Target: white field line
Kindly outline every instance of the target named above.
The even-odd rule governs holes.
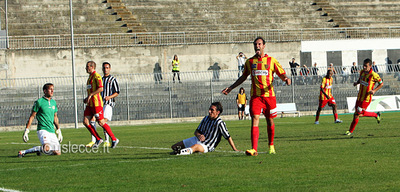
[[[7,192],[19,192],[21,191],[11,189],[1,188],[0,187],[0,191]]]

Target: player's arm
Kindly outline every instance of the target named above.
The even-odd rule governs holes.
[[[84,103],[89,103],[89,102],[91,98],[92,97],[94,97],[92,96],[100,93],[103,91],[103,87],[99,87],[98,89],[90,94],[85,98]]]
[[[56,128],[56,130],[59,130],[60,129],[59,124],[59,120],[57,115],[57,111],[54,115],[54,124]]]
[[[205,136],[196,129],[194,133],[194,134],[199,140],[203,142],[204,140],[205,142]]]
[[[107,95],[104,99],[106,100],[104,101],[107,101],[118,96],[120,94],[117,92],[113,93],[112,95],[108,96]]]
[[[229,137],[228,142],[232,148],[234,152],[235,151],[239,151],[235,146],[234,141],[233,143],[232,137]]]
[[[358,86],[356,85],[360,84],[360,78],[355,82],[353,84],[354,86]]]
[[[237,79],[235,83],[234,83],[230,86],[222,90],[222,93],[226,95],[228,94],[235,88],[241,84],[247,79],[248,75],[249,74],[244,74],[243,72],[242,76],[241,76]]]
[[[26,124],[26,129],[29,129],[37,113],[38,112],[32,111],[30,116]]]
[[[325,96],[329,101],[330,98],[326,93],[322,87],[320,87],[320,90]]]
[[[383,87],[383,82],[381,79],[380,81],[376,83],[380,84],[374,89],[370,91],[369,90],[369,94],[373,95],[374,94],[380,89]]]

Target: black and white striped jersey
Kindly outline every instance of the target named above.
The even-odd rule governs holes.
[[[213,120],[208,116],[205,116],[199,125],[197,129],[197,131],[205,136],[205,141],[202,143],[207,146],[209,151],[214,151],[220,141],[222,136],[226,139],[230,139],[230,135],[226,126],[225,122],[219,117]]]
[[[110,75],[108,76],[104,76],[102,77],[103,83],[103,90],[101,93],[104,103],[104,105],[107,104],[114,108],[115,104],[115,99],[113,98],[107,101],[106,102],[104,98],[107,96],[109,96],[115,93],[120,93],[120,90],[119,85],[117,80],[114,76]]]

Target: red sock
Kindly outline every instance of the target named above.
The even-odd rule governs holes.
[[[335,113],[334,114],[335,122],[338,118],[338,114],[336,113]]]
[[[355,128],[358,123],[359,119],[357,118],[358,119],[353,119],[353,120],[350,127],[349,131],[352,133],[353,132]]]
[[[377,115],[377,114],[373,112],[369,112],[365,111],[363,112],[363,116],[368,117],[375,117],[376,119]]]
[[[274,136],[275,130],[275,125],[273,124],[271,125],[269,125],[267,126],[268,138],[269,145],[273,145]]]
[[[254,149],[257,151],[258,146],[259,132],[259,127],[254,127],[254,125],[251,129],[251,133],[252,147]]]
[[[319,116],[316,115],[316,117],[315,121],[319,121]]]
[[[101,138],[95,129],[90,123],[87,127],[86,125],[86,127],[89,131],[96,139],[96,140],[100,140]]]
[[[102,126],[103,128],[111,138],[112,140],[113,141],[117,140],[116,139],[112,131],[111,130],[110,126],[106,123]]]

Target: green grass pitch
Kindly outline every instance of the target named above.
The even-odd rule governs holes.
[[[35,130],[30,133],[30,140],[26,145],[22,141],[22,132],[0,132],[0,190],[10,189],[22,191],[400,191],[400,124],[399,113],[382,113],[382,121],[379,125],[374,118],[361,118],[352,137],[342,135],[348,130],[353,115],[339,115],[344,122],[340,124],[333,124],[333,116],[321,116],[319,125],[314,125],[314,116],[276,118],[275,146],[277,154],[273,155],[267,154],[267,138],[265,119],[261,120],[260,128],[259,155],[255,157],[246,156],[243,151],[251,147],[250,132],[250,121],[225,121],[236,146],[243,152],[233,152],[225,138],[221,142],[215,152],[185,156],[177,156],[169,155],[171,145],[181,140],[192,136],[195,129],[199,123],[160,124],[137,126],[112,127],[115,134],[120,140],[118,147],[107,152],[101,148],[97,153],[74,153],[70,152],[57,156],[29,154],[23,158],[17,158],[17,152],[39,144]],[[63,129],[64,144],[86,144],[90,139],[89,131],[83,129]]]

